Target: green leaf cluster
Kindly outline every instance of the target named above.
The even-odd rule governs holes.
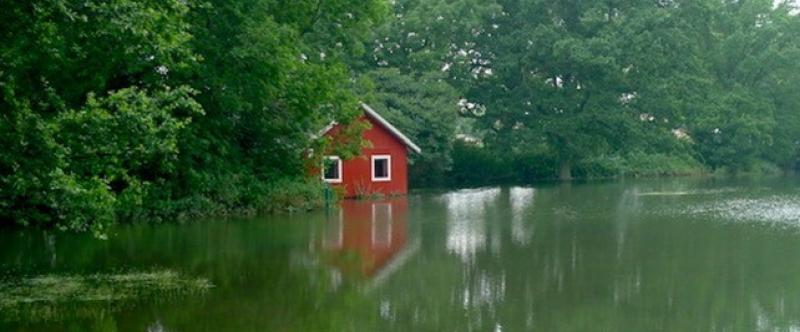
[[[161,220],[263,208],[274,209],[271,199],[294,202],[299,199],[280,198],[292,193],[312,199],[295,204],[303,209],[319,201],[309,193],[320,187],[303,179],[308,149],[320,150],[333,143],[311,137],[331,121],[347,124],[359,115],[356,85],[342,58],[363,53],[362,41],[369,27],[382,19],[386,8],[382,1],[283,1],[265,0],[229,1],[38,0],[9,2],[0,15],[0,145],[5,149],[0,155],[0,222],[93,232],[102,237],[110,225],[119,220]],[[332,147],[353,155],[363,144],[359,138],[364,126],[353,126],[348,143]]]
[[[359,63],[365,76],[377,81],[375,88],[380,103],[392,94],[410,104],[425,93],[398,93],[398,85],[388,85],[381,76],[409,77],[427,92],[425,77],[439,76],[456,94],[439,94],[443,104],[457,104],[456,112],[472,121],[443,128],[451,138],[460,137],[465,143],[478,141],[476,148],[459,149],[458,154],[485,149],[490,151],[473,155],[478,159],[493,154],[498,166],[488,170],[502,178],[532,179],[639,174],[684,174],[688,167],[697,167],[691,174],[717,168],[736,172],[752,170],[768,162],[786,170],[797,167],[800,132],[797,89],[800,66],[796,60],[800,44],[796,37],[800,24],[797,8],[790,2],[765,0],[745,1],[568,1],[504,0],[487,1],[455,0],[411,0],[394,2],[395,15],[368,42],[373,51]],[[450,114],[435,115],[441,106],[433,104],[404,112],[409,119],[429,116],[446,120]],[[675,170],[639,168],[666,156]],[[435,148],[451,151],[452,140],[439,140]],[[413,133],[416,127],[399,120],[402,128]]]

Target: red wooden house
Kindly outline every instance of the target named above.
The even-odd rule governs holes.
[[[321,171],[321,176],[324,181],[334,186],[341,186],[346,197],[353,197],[377,194],[390,195],[402,195],[407,193],[407,169],[408,151],[420,153],[420,148],[395,127],[366,104],[361,104],[364,114],[361,121],[368,121],[372,127],[364,132],[363,138],[370,142],[370,146],[362,149],[361,153],[358,157],[348,160],[342,160],[339,156],[331,155],[325,155],[326,162]],[[338,130],[339,125],[334,123],[323,131],[322,135],[334,135]]]

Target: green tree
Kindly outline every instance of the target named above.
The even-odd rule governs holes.
[[[304,178],[306,170],[303,165],[309,148],[320,151],[323,147],[314,145],[311,137],[333,120],[348,125],[359,113],[358,100],[342,57],[360,52],[358,40],[371,24],[383,17],[385,7],[381,1],[296,1],[289,5],[282,1],[262,0],[235,1],[216,0],[192,13],[193,47],[203,60],[188,78],[201,93],[198,98],[207,115],[196,121],[191,133],[181,140],[181,168],[186,169],[177,182],[178,197],[196,201],[219,202],[222,209],[257,206],[267,200],[266,192],[286,178]],[[342,155],[352,154],[361,144],[360,140],[352,139]],[[351,137],[360,137],[360,128],[354,125]]]
[[[412,164],[409,170],[409,178],[412,185],[440,185],[444,183],[446,172],[450,169],[452,148],[458,119],[458,109],[457,102],[459,94],[446,80],[445,76],[438,72],[429,72],[418,77],[403,74],[396,68],[375,69],[364,75],[374,83],[375,90],[373,100],[370,104],[392,123],[402,129],[422,150],[421,155],[411,155]]]
[[[99,234],[113,221],[120,196],[135,202],[143,197],[142,185],[162,178],[169,171],[169,164],[150,170],[143,164],[174,160],[174,139],[185,123],[199,111],[192,99],[193,92],[188,86],[172,81],[173,74],[192,66],[195,57],[186,42],[191,38],[185,18],[190,8],[184,1],[54,1],[14,2],[5,4],[0,19],[0,85],[2,93],[0,100],[0,143],[5,149],[0,160],[0,219],[25,224],[37,224],[73,230],[92,230]]]
[[[576,164],[616,156],[649,154],[694,155],[713,168],[748,169],[761,160],[773,161],[787,167],[796,159],[796,96],[787,94],[797,75],[796,62],[789,61],[797,52],[797,41],[791,37],[798,21],[786,5],[776,6],[769,0],[743,2],[705,1],[670,1],[647,3],[631,1],[569,2],[524,1],[499,1],[503,13],[483,23],[488,29],[466,54],[473,54],[470,70],[462,70],[470,82],[464,85],[469,100],[486,108],[477,121],[487,132],[487,143],[490,149],[509,149],[513,154],[555,158],[560,179],[569,179]],[[689,134],[681,140],[674,132]]]
[[[476,52],[483,60],[473,61],[472,78],[474,82],[469,94],[470,98],[487,107],[486,115],[481,117],[481,123],[491,134],[489,143],[522,151],[541,142],[546,146],[547,153],[555,156],[559,166],[559,176],[563,179],[571,178],[573,165],[583,158],[614,152],[627,144],[638,115],[632,105],[639,96],[634,84],[638,64],[633,54],[640,50],[627,45],[638,29],[646,28],[636,20],[646,16],[648,10],[657,10],[654,5],[623,1],[581,3],[573,2],[524,1],[502,1],[503,13],[486,24],[494,28],[476,46]]]
[[[386,7],[382,1],[278,1],[270,0],[189,2],[178,0],[159,1],[103,0],[76,1],[40,0],[6,3],[0,17],[0,143],[6,149],[0,156],[0,221],[42,225],[103,234],[106,226],[117,220],[149,220],[271,206],[271,201],[297,201],[317,187],[304,188],[306,151],[324,146],[311,137],[332,119],[346,124],[358,115],[358,102],[344,57],[359,54],[369,27],[382,18]],[[360,148],[361,141],[354,138],[340,148],[346,152]],[[361,127],[355,125],[349,135],[357,139]]]
[[[492,1],[460,0],[452,1],[405,0],[394,2],[392,7],[393,15],[373,32],[365,46],[369,51],[364,56],[351,59],[352,66],[362,80],[370,81],[370,103],[416,142],[423,150],[422,155],[411,155],[410,180],[414,186],[441,185],[446,178],[445,173],[451,169],[453,142],[465,121],[459,116],[462,81],[454,73],[470,60],[461,55],[465,49],[474,44],[475,32],[485,29],[482,23],[499,13],[499,7]]]
[[[697,55],[703,59],[710,84],[702,89],[705,99],[699,110],[693,117],[690,127],[698,143],[698,147],[706,162],[713,167],[727,167],[733,170],[748,170],[759,160],[768,160],[788,168],[797,158],[796,140],[800,135],[796,114],[798,97],[793,93],[788,93],[796,79],[799,67],[794,59],[798,54],[798,40],[792,36],[792,31],[797,31],[798,19],[790,14],[787,7],[774,7],[773,1],[762,0],[737,3],[710,3],[699,38],[704,51]]]

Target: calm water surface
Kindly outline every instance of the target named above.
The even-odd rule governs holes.
[[[34,317],[0,312],[0,331],[795,331],[800,330],[800,178],[753,180],[676,179],[523,187],[491,187],[467,190],[418,192],[406,198],[383,201],[347,201],[339,208],[314,213],[235,220],[211,220],[182,224],[142,225],[117,228],[106,242],[88,236],[38,231],[4,231],[0,236],[0,274],[5,280],[47,274],[84,274],[171,270],[187,277],[207,278],[216,286],[205,294],[147,297],[126,303],[64,303],[50,307],[48,316]]]

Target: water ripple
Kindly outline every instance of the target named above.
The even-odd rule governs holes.
[[[685,211],[692,215],[711,216],[723,219],[728,221],[771,224],[779,226],[787,226],[800,228],[800,197],[794,196],[770,196],[772,197],[754,198],[739,198],[703,203],[693,206]]]

